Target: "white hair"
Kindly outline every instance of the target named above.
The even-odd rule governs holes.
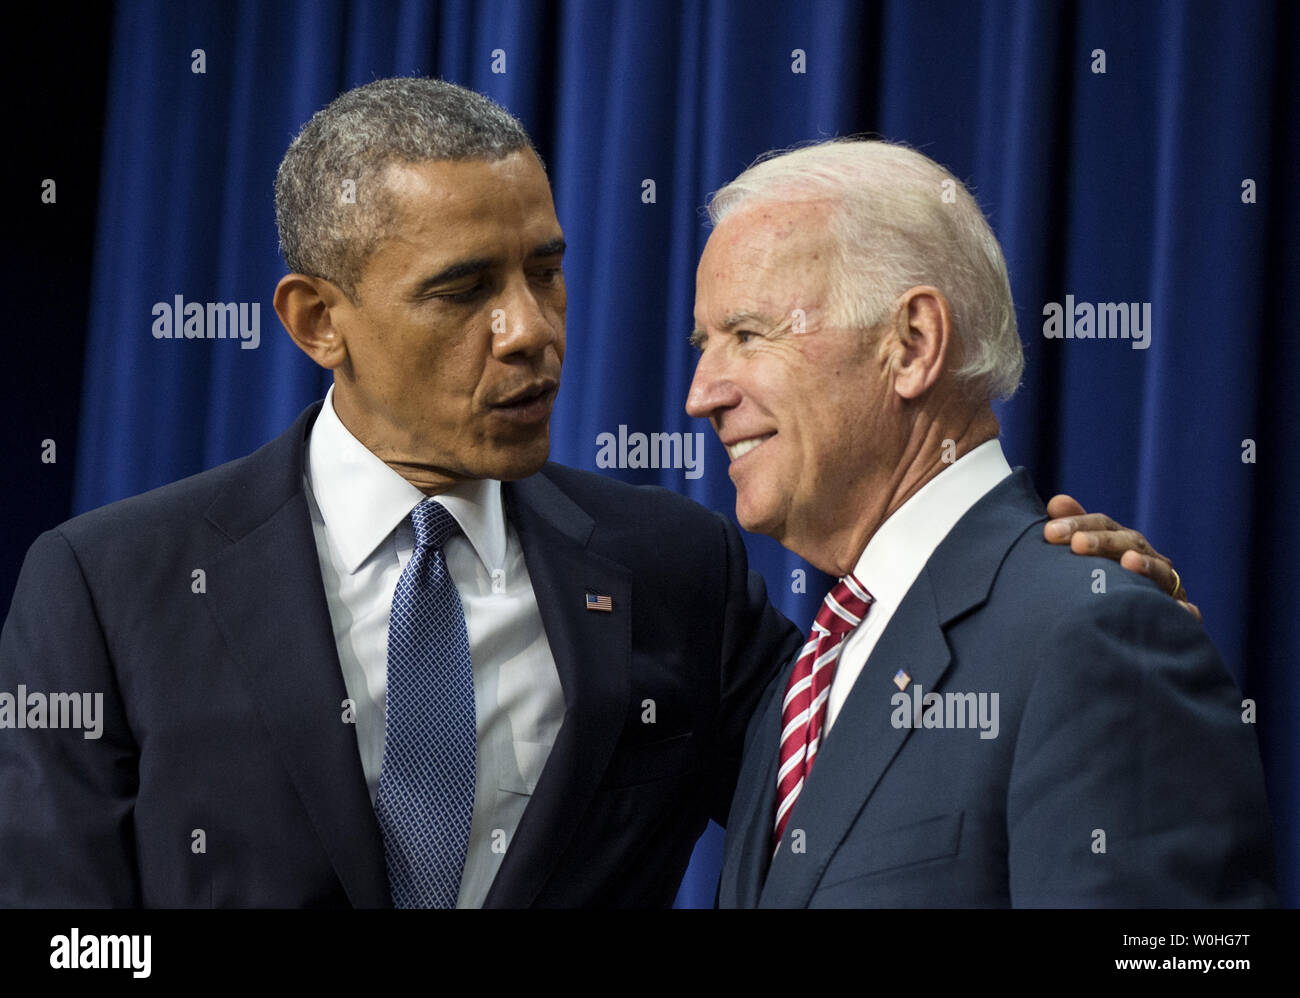
[[[1019,385],[1024,363],[1005,261],[998,242],[972,194],[947,169],[905,145],[880,140],[838,139],[767,154],[714,194],[707,209],[714,225],[744,204],[754,201],[830,200],[834,206],[828,225],[839,250],[832,274],[832,309],[843,324],[866,329],[885,321],[903,291],[918,285],[931,285],[943,293],[949,304],[959,359],[952,374],[968,396],[981,401],[1011,397]]]

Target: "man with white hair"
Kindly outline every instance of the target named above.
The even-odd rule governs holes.
[[[907,147],[879,141],[832,141],[763,159],[718,192],[709,207],[715,226],[697,270],[696,344],[701,351],[686,409],[709,420],[729,451],[740,525],[773,537],[838,581],[826,597],[799,656],[771,682],[753,717],[729,821],[719,900],[721,907],[1257,905],[1275,903],[1271,835],[1256,736],[1242,720],[1240,695],[1205,632],[1150,581],[1041,542],[1045,510],[1024,469],[1012,471],[1003,454],[991,401],[1014,393],[1024,364],[1000,246],[973,198],[949,171]]]

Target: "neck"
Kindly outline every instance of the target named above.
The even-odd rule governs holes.
[[[853,570],[870,540],[887,520],[930,481],[957,460],[981,444],[997,438],[1000,429],[991,408],[984,405],[959,414],[939,413],[941,418],[930,420],[918,419],[892,466],[880,480],[870,483],[857,494],[866,498],[863,502],[854,501],[851,507],[852,519],[828,531],[824,527],[796,546],[782,539],[784,544],[820,570],[836,578],[844,576]]]
[[[361,443],[387,465],[427,496],[439,495],[448,491],[461,480],[444,469],[410,460],[400,443],[401,434],[378,419],[366,418],[363,413],[353,408],[347,392],[340,392],[336,381],[333,402],[336,415],[344,427]]]

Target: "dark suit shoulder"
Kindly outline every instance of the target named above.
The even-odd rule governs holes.
[[[1106,558],[1076,555],[1068,546],[1048,543],[1041,533],[1047,514],[1025,471],[1019,470],[973,506],[939,546],[927,567],[934,586],[941,615],[948,621],[979,605],[994,611],[1009,642],[1027,641],[1036,644],[1046,632],[1056,630],[1066,620],[1079,627],[1084,620],[1107,614],[1154,614],[1181,630],[1202,631],[1195,621],[1149,579],[1132,572]]]
[[[1149,595],[1165,596],[1149,578],[1130,571],[1112,559],[1076,554],[1066,545],[1052,544],[1043,538],[1041,522],[1019,536],[1009,548],[998,581],[1003,585],[1010,581],[1027,586],[1032,581],[1040,590],[1024,592],[1024,599],[1061,606],[1061,602],[1096,603],[1090,597],[1100,595],[1117,595],[1124,599],[1142,599]],[[1178,608],[1174,601],[1168,600],[1171,607]]]
[[[694,501],[663,487],[652,485],[633,485],[598,473],[571,467],[549,461],[541,472],[570,497],[580,501],[591,512],[599,511],[614,514],[625,514],[629,506],[667,517],[684,517],[701,525],[708,523],[719,515]]]
[[[198,533],[215,539],[238,531],[245,522],[250,525],[260,522],[301,489],[306,433],[320,407],[320,402],[307,407],[283,434],[247,455],[149,491],[104,505],[75,517],[54,528],[77,549],[126,539],[138,544],[141,538],[165,538]]]
[[[1163,670],[1194,670],[1231,691],[1231,677],[1202,626],[1154,583],[1105,558],[1075,555],[1067,546],[1050,544],[1041,536],[1045,514],[1025,475],[1017,475],[974,506],[937,550],[926,570],[940,616],[956,649],[965,649],[964,669],[1001,684],[1005,700],[1013,702],[1029,696],[1031,688],[1058,688],[1075,696],[1105,686],[1111,679],[1125,690]]]
[[[191,523],[202,516],[215,497],[233,483],[237,483],[251,459],[249,455],[170,483],[96,508],[71,518],[54,528],[75,544],[109,537],[115,533],[126,531],[155,535],[168,529],[169,525],[180,521]]]
[[[740,543],[737,528],[726,518],[688,498],[656,485],[632,485],[595,473],[548,462],[540,474],[586,514],[592,521],[591,543],[593,548],[625,563],[646,562],[675,565],[678,572],[684,562],[703,560],[714,568],[720,567],[725,549]]]
[[[1105,558],[1075,555],[1067,546],[1047,543],[1039,520],[1023,530],[1010,544],[988,583],[986,596],[968,613],[951,620],[948,633],[956,648],[966,651],[966,670],[975,669],[1004,691],[1004,709],[1050,690],[1066,700],[1108,692],[1119,697],[1111,704],[1117,709],[1134,709],[1136,689],[1157,687],[1175,675],[1195,672],[1217,688],[1219,704],[1231,704],[1235,683],[1202,625],[1151,581]]]
[[[1004,615],[1017,619],[1026,632],[1056,634],[1109,621],[1124,620],[1128,626],[1145,622],[1147,627],[1188,636],[1197,635],[1209,642],[1201,625],[1151,580],[1126,569],[1111,559],[1074,554],[1067,546],[1050,544],[1041,536],[1041,528],[1025,531],[1008,550],[990,596],[1015,606]]]
[[[1035,529],[1013,544],[994,586],[981,638],[970,642],[969,651],[1002,662],[1002,721],[1013,751],[1007,802],[1012,855],[1011,898],[1013,905],[1232,906],[1274,904],[1269,818],[1254,727],[1243,721],[1240,689],[1201,624],[1151,581],[1105,559],[1075,556],[1067,547],[1047,544]],[[1076,829],[1085,829],[1096,847],[1099,829],[1110,838],[1110,854],[1077,847]]]

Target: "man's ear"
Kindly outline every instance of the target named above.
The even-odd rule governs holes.
[[[915,286],[901,296],[895,313],[893,330],[895,355],[894,389],[902,398],[916,399],[928,392],[943,372],[953,335],[949,305],[943,293],[930,286]]]
[[[338,315],[351,306],[340,288],[328,280],[298,273],[292,273],[283,277],[277,285],[273,300],[275,311],[296,345],[321,367],[332,370],[338,368],[347,358],[346,343],[336,323]]]

